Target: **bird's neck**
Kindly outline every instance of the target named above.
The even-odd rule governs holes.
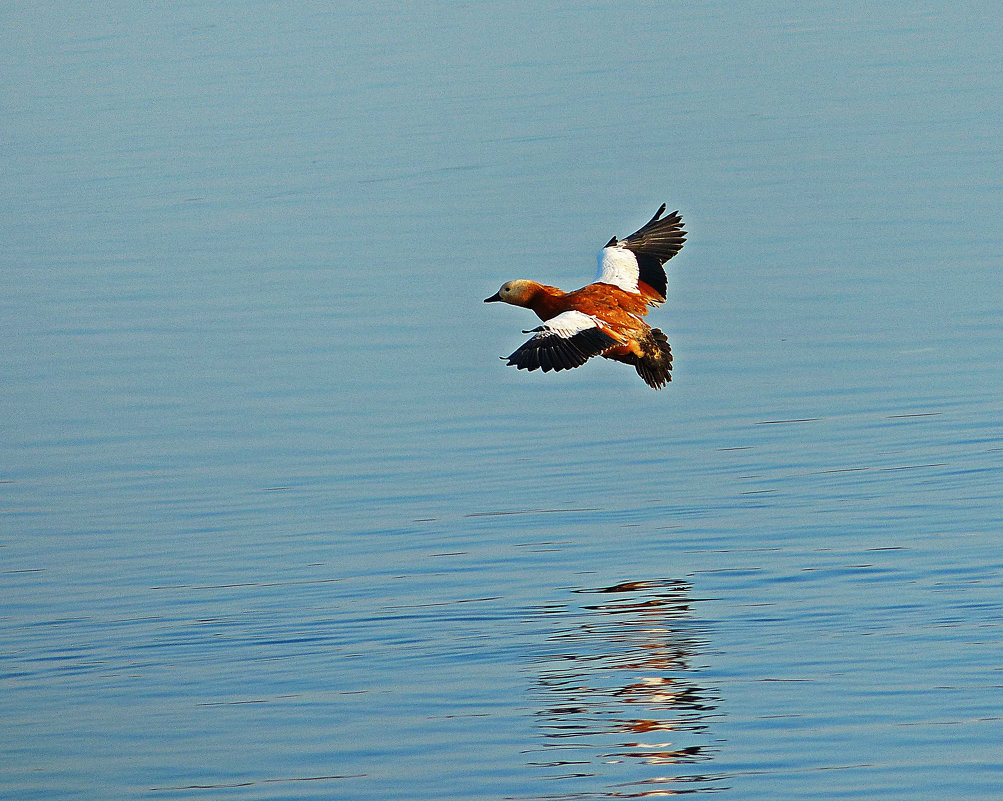
[[[526,297],[523,305],[531,310],[542,320],[548,320],[565,310],[563,303],[566,293],[555,287],[539,284]]]

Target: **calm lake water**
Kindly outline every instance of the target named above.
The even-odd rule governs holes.
[[[19,3],[0,12],[5,202],[0,207],[0,375],[0,797],[15,799],[589,799],[713,793],[722,798],[998,799],[1003,781],[1003,280],[1002,27],[994,4],[831,3],[822,12],[782,3],[234,4],[184,3],[52,8]],[[480,302],[506,280],[525,276],[570,289],[592,280],[597,249],[643,224],[663,201],[681,210],[691,238],[669,269],[669,301],[650,318],[669,334],[676,360],[673,384],[654,393],[627,366],[599,361],[560,375],[519,372],[501,363],[535,323],[528,311]]]

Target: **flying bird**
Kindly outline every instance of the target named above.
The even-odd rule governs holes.
[[[678,211],[662,217],[667,206],[663,204],[647,224],[623,240],[613,237],[598,255],[599,270],[595,282],[571,292],[523,279],[506,282],[497,293],[483,302],[503,302],[530,309],[543,321],[543,325],[525,332],[534,335],[507,358],[508,365],[527,370],[557,371],[579,367],[592,357],[599,356],[632,365],[640,377],[652,388],[659,389],[671,380],[672,355],[666,335],[659,329],[653,329],[642,320],[650,306],[657,306],[666,300],[667,280],[663,265],[681,250],[686,234]]]

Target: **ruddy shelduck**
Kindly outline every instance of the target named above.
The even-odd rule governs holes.
[[[503,284],[499,291],[483,302],[503,302],[531,309],[545,324],[524,333],[534,333],[532,337],[507,358],[509,365],[528,370],[558,371],[578,367],[596,355],[632,365],[643,380],[652,388],[659,389],[671,380],[672,356],[666,335],[659,329],[653,329],[641,319],[651,306],[657,306],[666,300],[667,280],[663,265],[681,250],[686,237],[678,211],[661,218],[666,207],[663,203],[649,222],[625,239],[612,238],[598,255],[599,269],[596,281],[578,290],[568,292],[529,280],[514,280]]]

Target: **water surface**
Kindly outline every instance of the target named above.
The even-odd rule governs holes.
[[[989,7],[830,4],[823,13],[787,5],[570,3],[469,6],[191,4],[78,12],[25,7],[2,12],[7,203],[2,206],[0,507],[1,796],[28,798],[600,798],[692,793],[738,798],[996,798],[1001,778],[1001,437],[1000,36]],[[592,278],[596,249],[645,222],[662,201],[682,210],[691,239],[670,266],[669,301],[650,318],[668,333],[676,359],[673,384],[653,393],[625,366],[599,362],[560,376],[520,373],[500,363],[533,323],[522,310],[481,304],[505,280],[525,276],[571,289]]]

